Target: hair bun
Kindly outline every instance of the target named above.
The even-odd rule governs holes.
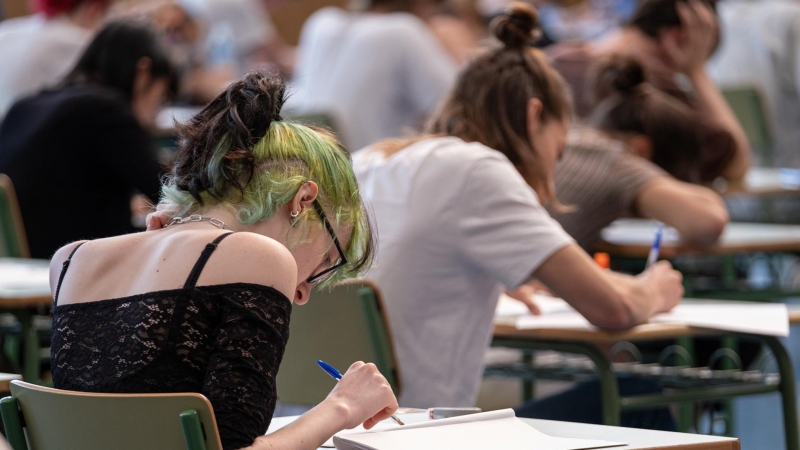
[[[241,80],[230,85],[226,94],[226,99],[229,109],[228,119],[229,125],[238,130],[238,134],[247,134],[249,139],[259,139],[265,135],[269,128],[271,122],[283,120],[280,114],[285,100],[285,83],[281,77],[260,71],[250,71]]]
[[[521,48],[529,44],[540,36],[540,30],[537,10],[533,7],[525,3],[517,2],[512,2],[507,7],[504,14],[493,20],[491,27],[493,34],[503,43],[506,48]]]
[[[631,57],[614,56],[601,63],[597,72],[597,76],[598,84],[606,84],[609,90],[612,90],[622,95],[630,95],[641,85],[647,81],[644,69],[642,65],[638,60]]]

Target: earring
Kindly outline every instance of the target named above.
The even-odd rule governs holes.
[[[299,211],[291,211],[290,216],[294,219],[298,217],[300,213]]]

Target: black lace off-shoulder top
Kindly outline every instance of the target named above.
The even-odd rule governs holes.
[[[108,300],[58,305],[58,292],[76,248],[64,264],[54,299],[51,352],[53,381],[55,388],[88,392],[117,393],[148,393],[197,392],[207,397],[212,404],[224,450],[232,450],[248,446],[268,429],[276,402],[276,376],[288,338],[291,303],[287,297],[273,288],[263,285],[240,283],[196,287],[197,280],[211,254],[228,232],[207,245],[182,289],[167,290]]]

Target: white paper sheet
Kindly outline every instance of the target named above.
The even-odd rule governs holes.
[[[447,449],[470,450],[481,450],[489,448],[501,448],[505,450],[528,450],[532,448],[539,450],[573,450],[602,448],[625,445],[617,442],[551,437],[526,424],[514,416],[513,410],[503,410],[420,423],[381,431],[350,434],[333,438],[338,450],[372,449],[377,450],[438,450]]]
[[[20,262],[20,260],[8,259],[0,259],[0,290],[7,292],[18,292],[28,294],[35,294],[42,295],[50,292],[49,281],[49,265],[45,262]]]
[[[790,333],[788,309],[784,303],[756,303],[733,301],[718,301],[687,299],[670,312],[652,317],[649,322],[654,323],[682,324],[698,327],[726,331],[785,337]],[[529,313],[524,305],[503,295],[498,303],[496,322],[513,325],[518,329],[595,329],[587,320],[562,300],[558,299],[533,297],[536,302],[545,300],[547,305],[542,315],[536,316]]]
[[[287,416],[285,417],[274,417],[271,422],[268,430],[266,434],[270,434],[288,425],[298,419],[300,416]],[[390,419],[378,423],[372,430],[382,430],[400,426]],[[359,425],[358,427],[348,430],[343,430],[336,434],[338,436],[342,436],[350,434],[360,433],[368,431]],[[322,446],[324,448],[334,448],[333,438],[329,438]]]

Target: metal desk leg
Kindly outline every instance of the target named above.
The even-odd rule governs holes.
[[[23,379],[27,382],[36,384],[40,384],[40,346],[38,336],[33,324],[33,313],[29,310],[16,310],[12,312],[20,322],[22,335],[25,351],[22,356],[23,364]]]
[[[798,429],[798,415],[794,373],[791,361],[785,348],[777,337],[765,336],[761,338],[769,347],[776,359],[778,366],[780,377],[780,388],[783,410],[786,447],[787,450],[800,450],[800,432]]]
[[[606,425],[619,426],[621,419],[621,403],[616,375],[613,371],[609,359],[596,346],[587,343],[507,338],[494,338],[492,346],[512,348],[524,350],[550,350],[560,352],[585,355],[593,361],[597,370],[601,387],[603,423]]]
[[[599,376],[602,394],[602,405],[603,421],[605,425],[615,426],[619,426],[621,422],[621,405],[617,378],[606,355],[593,346],[585,345],[580,352],[589,357],[595,365]]]

